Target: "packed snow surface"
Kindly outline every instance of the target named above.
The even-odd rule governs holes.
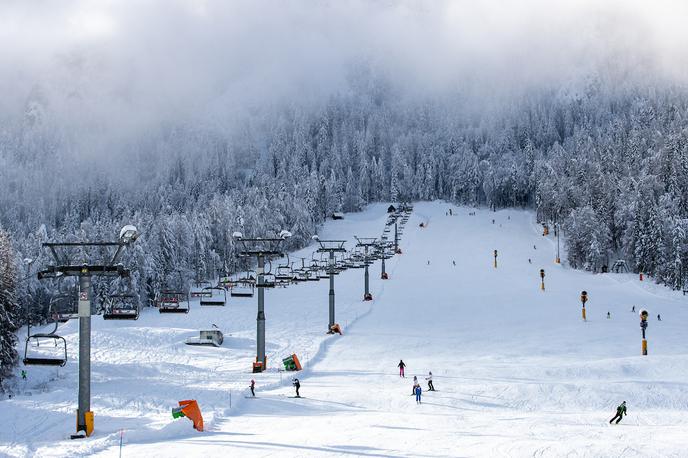
[[[337,319],[345,335],[326,336],[328,281],[322,280],[266,291],[268,372],[254,375],[256,298],[230,298],[226,307],[201,307],[193,300],[189,314],[163,315],[146,308],[137,322],[113,322],[93,317],[92,409],[95,413],[95,435],[79,442],[66,439],[74,430],[77,389],[77,321],[73,320],[58,330],[68,340],[70,361],[63,369],[28,367],[28,381],[18,380],[14,397],[0,401],[4,418],[0,432],[0,454],[11,456],[117,456],[122,435],[122,456],[170,457],[209,456],[625,456],[685,456],[688,452],[688,330],[687,298],[630,274],[591,274],[556,265],[553,232],[544,237],[531,212],[515,210],[492,212],[434,203],[417,203],[400,241],[403,253],[386,262],[390,280],[380,280],[380,261],[370,268],[372,302],[363,302],[363,269],[350,269],[336,277]],[[355,236],[380,236],[386,220],[386,205],[370,205],[366,211],[326,223],[320,238],[344,238],[352,248]],[[204,416],[206,432],[195,432],[187,419],[173,420],[169,411],[182,399],[197,399]],[[221,348],[186,346],[183,341],[216,324],[226,335]],[[638,312],[642,307],[649,309],[649,356],[642,356]],[[296,352],[306,368],[297,374],[277,371],[283,357]],[[619,425],[608,425],[617,405],[626,400],[629,412]],[[424,390],[421,405],[411,396],[413,375],[418,376]],[[588,291],[587,323],[581,319],[580,291]],[[296,374],[301,380],[301,399],[295,399],[290,379]],[[257,399],[246,399],[251,378],[256,378]],[[428,392],[425,378],[431,370],[437,392]],[[407,365],[405,379],[399,376],[397,365],[402,358]],[[314,245],[290,256],[311,257]],[[545,291],[540,290],[540,268],[545,268]],[[493,250],[498,249],[498,268],[493,267]]]

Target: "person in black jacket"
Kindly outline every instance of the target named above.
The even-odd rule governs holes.
[[[405,377],[404,369],[406,365],[405,364],[401,359],[400,362],[398,365],[399,369],[399,376],[401,377]]]
[[[298,379],[299,378],[294,378],[292,383],[295,388],[296,392],[296,397],[299,398],[300,398],[299,390],[300,388],[300,383]]]
[[[617,425],[619,423],[624,415],[627,415],[626,408],[626,401],[623,401],[622,404],[617,407],[617,411],[615,416],[609,421],[610,425],[614,420],[618,420],[616,422]]]

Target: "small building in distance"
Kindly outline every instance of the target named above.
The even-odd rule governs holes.
[[[390,205],[387,210],[387,213],[394,213],[396,210],[396,208],[392,205]]]
[[[344,214],[340,212],[334,212],[332,215],[332,219],[335,220],[340,220],[344,219]]]

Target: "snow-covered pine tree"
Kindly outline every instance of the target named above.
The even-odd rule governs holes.
[[[2,391],[2,381],[11,375],[12,369],[15,365],[17,361],[17,353],[15,348],[16,342],[16,337],[18,308],[16,294],[17,281],[14,254],[8,234],[0,228],[0,391]]]

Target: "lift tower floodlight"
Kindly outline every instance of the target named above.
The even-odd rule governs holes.
[[[332,333],[335,325],[335,292],[334,287],[335,265],[335,253],[340,252],[347,252],[344,247],[345,241],[343,240],[322,240],[316,235],[312,238],[319,243],[320,247],[317,251],[321,253],[325,252],[329,253],[328,270],[327,270],[329,277],[329,310],[328,333]]]
[[[355,238],[358,242],[356,246],[364,248],[364,263],[365,267],[364,280],[364,300],[368,301],[372,299],[372,295],[369,290],[369,273],[368,268],[369,264],[368,257],[369,248],[377,246],[377,238],[374,237],[362,238],[355,236]]]
[[[91,435],[94,423],[93,414],[90,409],[91,361],[91,276],[102,276],[129,277],[129,272],[119,261],[123,250],[135,242],[139,235],[135,226],[128,225],[123,227],[116,242],[81,242],[43,243],[43,247],[48,248],[54,259],[54,264],[46,266],[46,269],[38,272],[38,279],[66,276],[78,277],[79,281],[78,313],[79,319],[79,372],[77,423],[76,434],[72,435],[72,439],[81,438]],[[87,261],[96,257],[92,250],[100,251],[100,257],[105,256],[105,260],[98,264],[93,264]]]
[[[253,372],[261,372],[265,370],[267,362],[265,352],[265,323],[264,300],[264,288],[269,287],[274,287],[274,283],[266,283],[264,280],[265,260],[274,257],[280,257],[284,255],[279,249],[280,244],[292,235],[289,231],[282,230],[277,238],[244,238],[240,232],[234,232],[232,237],[243,246],[238,255],[245,258],[252,257],[257,258],[257,273],[256,286],[258,290],[257,335],[257,346],[256,361],[253,365]]]

